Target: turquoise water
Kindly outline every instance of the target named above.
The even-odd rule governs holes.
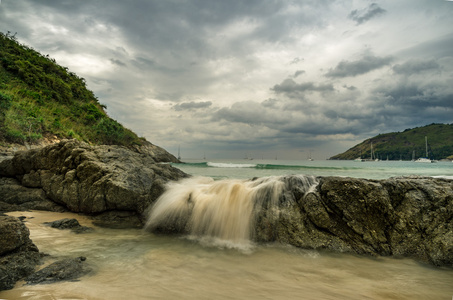
[[[419,163],[409,161],[378,161],[369,162],[347,161],[325,160],[313,161],[291,160],[210,160],[206,161],[189,159],[180,164],[172,164],[176,167],[189,174],[197,176],[205,176],[217,179],[235,178],[244,179],[256,177],[275,176],[299,174],[319,176],[339,176],[372,179],[382,179],[400,176],[435,176],[453,178],[453,162]]]

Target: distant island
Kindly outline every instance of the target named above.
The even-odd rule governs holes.
[[[8,147],[12,144],[19,145],[31,145],[44,142],[51,143],[56,140],[63,139],[76,139],[94,145],[120,145],[128,147],[137,147],[149,144],[144,138],[140,138],[136,134],[108,116],[105,111],[106,106],[100,103],[92,91],[88,90],[84,79],[71,72],[65,67],[58,65],[55,60],[47,55],[43,55],[31,48],[18,42],[14,35],[9,33],[5,34],[0,32],[0,147]]]
[[[398,160],[408,160],[417,159],[421,157],[426,157],[433,160],[443,160],[441,159],[453,160],[453,124],[436,124],[434,123],[426,126],[407,129],[402,132],[396,132],[381,134],[366,140],[343,153],[331,157],[330,160],[350,160],[359,159]],[[428,147],[428,155],[425,154]],[[426,139],[428,142],[426,147]]]

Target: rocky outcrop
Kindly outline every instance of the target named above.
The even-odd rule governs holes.
[[[87,259],[84,257],[73,258],[63,259],[53,263],[46,267],[34,273],[26,278],[27,284],[54,283],[59,281],[74,280],[90,272],[91,272],[91,268],[87,267],[83,262]]]
[[[92,270],[83,264],[86,258],[82,257],[61,259],[40,270],[35,271],[42,262],[43,255],[33,243],[29,236],[30,234],[28,229],[20,218],[4,215],[0,215],[0,291],[11,289],[15,286],[16,282],[25,278],[28,284],[48,283],[66,280],[72,280],[84,275]],[[59,222],[69,225],[74,229],[79,229],[83,227],[72,222]]]
[[[62,219],[50,222],[45,222],[44,224],[49,226],[53,228],[62,229],[60,230],[69,229],[76,233],[83,233],[92,232],[93,228],[85,226],[80,225],[80,224],[77,219],[63,218],[65,219]]]
[[[20,219],[9,216],[0,215],[0,291],[13,288],[16,282],[20,279],[32,274],[40,261],[40,254],[37,247],[33,243],[29,237],[29,230]]]
[[[453,181],[448,179],[412,177],[392,178],[384,180],[372,180],[337,177],[321,177],[316,187],[301,189],[302,183],[295,177],[290,176],[281,178],[286,184],[285,192],[280,196],[277,218],[267,218],[265,213],[261,213],[256,224],[256,236],[259,241],[278,241],[309,249],[327,249],[335,251],[384,256],[408,257],[435,265],[453,267]]]
[[[91,146],[85,143],[74,140],[66,140],[43,148],[20,152],[16,152],[14,156],[0,161],[0,196],[0,210],[7,211],[25,209],[36,209],[56,211],[68,210],[98,216],[97,225],[102,225],[118,227],[123,223],[136,226],[142,226],[142,213],[163,191],[163,185],[170,180],[177,180],[188,175],[168,164],[161,163],[162,160],[172,160],[171,155],[164,150],[151,144],[133,150],[118,146]]]
[[[383,180],[372,180],[338,177],[293,176],[258,178],[248,181],[233,180],[198,182],[193,179],[169,186],[169,190],[158,200],[151,211],[145,228],[154,232],[171,233],[179,232],[197,236],[208,236],[240,242],[249,238],[257,242],[279,242],[303,248],[371,255],[410,257],[420,261],[440,266],[453,266],[453,180],[430,178],[394,178]]]

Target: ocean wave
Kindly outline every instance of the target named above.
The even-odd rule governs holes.
[[[258,166],[255,164],[249,164],[231,163],[223,163],[207,162],[207,166],[209,167],[224,168],[255,168]]]
[[[356,167],[346,167],[324,166],[313,166],[295,165],[273,164],[261,164],[239,163],[215,162],[199,162],[195,163],[184,163],[180,165],[201,168],[250,168],[266,170],[297,170],[312,169],[335,170],[343,170],[360,169]],[[176,166],[181,164],[175,164]]]

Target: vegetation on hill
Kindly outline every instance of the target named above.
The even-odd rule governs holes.
[[[428,140],[428,157],[435,160],[446,159],[453,159],[453,124],[433,124],[422,127],[419,127],[411,129],[407,129],[402,132],[397,132],[382,134],[366,140],[343,153],[334,156],[329,159],[351,160],[358,158],[367,159],[371,159],[371,149],[373,147],[374,157],[383,160],[407,160],[416,159],[420,157],[426,157],[425,136]]]
[[[0,144],[16,143],[20,144],[36,142],[49,135],[53,135],[59,138],[74,138],[94,144],[142,145],[145,141],[108,116],[105,111],[105,106],[101,104],[91,91],[86,88],[85,80],[67,69],[57,64],[55,60],[41,54],[31,48],[19,43],[13,35],[0,33]]]

